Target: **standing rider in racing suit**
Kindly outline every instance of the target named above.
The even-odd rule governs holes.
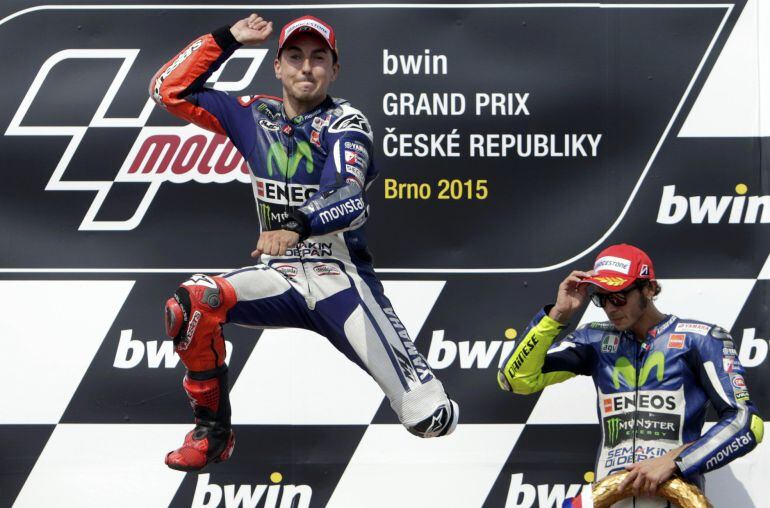
[[[680,475],[703,488],[703,473],[714,470],[751,451],[763,439],[763,423],[750,399],[733,341],[724,329],[710,324],[663,314],[654,306],[653,299],[660,291],[649,256],[636,247],[623,244],[609,247],[598,255],[592,272],[573,271],[560,285],[555,305],[548,306],[535,315],[518,346],[506,360],[497,377],[501,389],[520,394],[531,394],[577,375],[592,375],[598,394],[597,410],[602,429],[602,441],[597,454],[596,478],[619,471],[630,471],[620,490],[631,484],[634,495],[654,495],[660,485],[674,475]],[[554,342],[576,311],[590,298],[606,312],[609,321],[586,324],[559,341]],[[708,403],[713,405],[720,420],[708,431],[701,435]],[[665,502],[649,499],[626,500],[613,506],[666,506]]]
[[[335,34],[329,24],[308,15],[286,24],[280,34],[274,70],[283,87],[283,99],[267,96],[234,97],[203,86],[207,80],[241,45],[257,45],[269,38],[273,24],[254,14],[232,25],[197,38],[159,70],[150,83],[150,92],[156,103],[182,119],[229,138],[248,163],[262,231],[252,257],[261,257],[261,263],[218,276],[195,275],[182,284],[166,304],[166,328],[187,371],[183,384],[194,411],[196,427],[186,435],[183,446],[167,455],[165,464],[174,469],[196,472],[210,462],[228,459],[235,443],[231,423],[222,325],[229,322],[252,327],[290,326],[313,330],[327,337],[337,349],[371,375],[383,389],[403,426],[419,437],[447,436],[457,425],[459,411],[414,345],[386,296],[373,270],[362,227],[369,213],[364,192],[378,175],[373,162],[373,134],[366,118],[344,100],[331,98],[326,91],[339,72]]]

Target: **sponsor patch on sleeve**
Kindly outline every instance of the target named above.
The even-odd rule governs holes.
[[[730,377],[733,390],[735,398],[740,401],[745,401],[749,399],[748,389],[746,385],[745,380],[742,375],[738,374],[731,374]]]
[[[684,347],[686,335],[684,334],[676,334],[672,333],[669,337],[667,347],[669,349],[675,348],[676,349],[683,349]]]
[[[346,164],[345,168],[347,173],[356,179],[362,187],[365,181],[365,176],[364,172],[359,169],[358,167],[349,165]]]
[[[617,352],[618,346],[620,341],[618,335],[606,335],[602,338],[601,347],[601,353],[613,353]]]
[[[749,394],[747,390],[742,390],[740,391],[735,391],[734,394],[736,399],[743,402],[748,401],[750,398]]]
[[[365,146],[358,142],[354,141],[344,141],[344,149],[343,153],[346,164],[357,165],[359,168],[364,169],[368,167],[369,163],[369,154]]]
[[[708,334],[712,327],[709,325],[698,323],[691,323],[681,322],[676,325],[675,330],[677,332],[686,332],[695,333],[699,335],[705,336]]]
[[[354,141],[345,141],[344,146],[345,149],[349,150],[353,150],[359,153],[360,154],[366,153],[366,149],[364,145],[358,142]]]
[[[358,157],[356,152],[354,151],[345,150],[344,154],[345,158],[345,163],[347,164],[354,165],[358,163]]]
[[[366,118],[361,113],[353,113],[341,117],[334,122],[327,130],[331,133],[340,133],[348,131],[357,132],[361,133],[370,138],[372,137],[372,130]]]

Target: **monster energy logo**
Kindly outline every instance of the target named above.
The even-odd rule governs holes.
[[[646,382],[653,368],[657,368],[656,373],[656,377],[659,382],[663,380],[665,364],[665,357],[663,353],[659,351],[649,355],[639,373],[638,380],[636,370],[628,358],[624,357],[618,358],[613,369],[613,384],[616,389],[620,389],[620,376],[623,377],[627,385],[633,388],[643,386]]]
[[[679,439],[680,427],[680,415],[645,411],[633,411],[604,419],[605,433],[605,446],[613,447],[622,441],[633,438],[640,440],[666,440],[675,441]]]
[[[607,426],[607,446],[615,446],[620,440],[621,418],[617,417],[613,417],[606,420]]]
[[[269,230],[271,227],[271,216],[270,218],[271,209],[269,204],[260,203],[258,204],[259,214],[262,219],[265,229]]]
[[[314,168],[313,162],[312,151],[308,142],[302,141],[297,143],[296,152],[289,158],[285,148],[278,140],[269,147],[267,162],[267,171],[269,176],[272,176],[275,168],[281,174],[285,177],[291,179],[298,169],[300,163],[304,158],[307,173],[312,173]]]
[[[267,105],[268,104],[262,103],[257,107],[258,112],[259,111],[260,111],[267,116],[274,120],[279,116],[275,112],[271,111]]]

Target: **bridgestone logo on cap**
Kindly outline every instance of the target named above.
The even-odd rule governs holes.
[[[318,31],[329,41],[331,34],[328,28],[321,24],[315,21],[307,19],[304,19],[293,24],[287,28],[285,34],[285,38],[288,38],[293,32],[299,28],[304,27],[310,27]]]
[[[607,271],[612,271],[628,275],[631,267],[631,261],[629,260],[612,256],[604,256],[595,261],[594,272]]]

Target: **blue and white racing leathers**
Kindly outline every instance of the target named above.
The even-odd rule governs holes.
[[[281,256],[262,256],[262,263],[221,275],[234,287],[238,302],[228,311],[227,322],[254,327],[298,327],[313,330],[327,337],[347,357],[369,373],[383,389],[401,422],[416,435],[427,437],[448,434],[457,423],[458,406],[449,400],[443,387],[416,348],[395,312],[374,272],[362,227],[369,214],[365,191],[378,175],[373,162],[373,134],[366,117],[345,100],[328,97],[313,111],[288,119],[280,99],[267,96],[234,97],[203,86],[207,79],[239,46],[227,27],[197,38],[159,71],[149,88],[157,103],[175,115],[211,131],[227,136],[248,162],[261,230],[288,229],[300,233],[301,242]]]
[[[724,329],[710,324],[669,316],[650,330],[643,341],[637,340],[631,331],[617,331],[609,322],[594,322],[581,327],[561,340],[554,342],[565,326],[548,317],[548,307],[536,314],[516,348],[506,360],[498,374],[500,388],[520,394],[529,394],[578,375],[591,375],[597,390],[597,410],[602,432],[602,440],[597,453],[596,470],[597,479],[622,470],[629,464],[660,455],[685,443],[693,443],[680,454],[677,463],[682,475],[703,487],[703,473],[716,469],[752,450],[763,438],[763,423],[750,399],[741,365],[732,338]],[[709,403],[716,411],[720,420],[701,436]],[[615,506],[661,506],[661,502],[638,498]]]

